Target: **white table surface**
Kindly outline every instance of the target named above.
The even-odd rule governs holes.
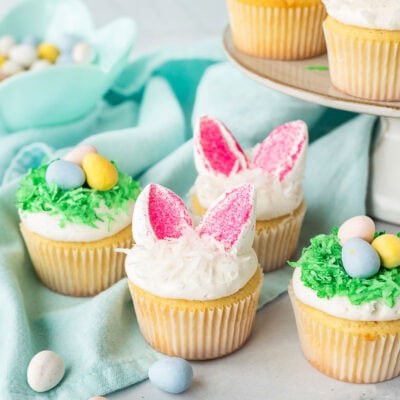
[[[394,400],[400,398],[400,379],[374,385],[359,385],[340,382],[324,376],[309,365],[303,356],[300,349],[293,315],[287,293],[258,311],[253,332],[249,340],[242,349],[227,357],[211,361],[191,363],[194,369],[194,381],[192,387],[183,394],[179,395],[179,399],[204,400],[235,399],[292,400]],[[100,26],[121,15],[131,16],[136,21],[138,28],[138,38],[133,56],[171,44],[183,44],[213,36],[220,36],[228,21],[224,0],[85,0],[93,15],[96,25]],[[146,381],[106,397],[115,400],[130,400],[135,399],[160,400],[178,398],[162,392]],[[0,0],[0,15],[15,4],[17,0]],[[388,231],[394,232],[395,228],[389,226]],[[380,229],[388,227],[380,225]]]

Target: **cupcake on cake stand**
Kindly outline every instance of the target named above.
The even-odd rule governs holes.
[[[256,81],[270,88],[300,99],[333,108],[349,111],[380,116],[379,133],[374,145],[372,156],[372,164],[370,176],[368,200],[368,213],[381,220],[400,225],[400,185],[396,184],[396,171],[400,171],[400,102],[386,102],[361,99],[347,95],[335,89],[330,80],[327,55],[299,61],[280,61],[257,58],[246,54],[235,48],[229,27],[225,29],[223,42],[226,53],[231,62]]]

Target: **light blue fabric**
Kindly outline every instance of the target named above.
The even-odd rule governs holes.
[[[63,153],[70,147],[82,141],[95,144],[105,156],[115,160],[124,171],[139,179],[143,185],[153,181],[164,184],[182,196],[186,195],[196,175],[193,162],[191,136],[193,122],[199,115],[209,114],[223,120],[232,130],[242,145],[247,148],[264,139],[271,129],[281,123],[301,118],[309,124],[311,141],[306,172],[305,186],[308,209],[302,236],[303,244],[312,234],[329,230],[332,224],[339,224],[347,217],[365,212],[369,145],[375,118],[326,109],[320,106],[302,102],[267,89],[253,82],[225,62],[219,46],[208,43],[186,49],[176,49],[153,54],[132,63],[123,73],[103,103],[84,119],[62,126],[0,134],[0,213],[0,385],[1,399],[40,399],[77,400],[108,393],[145,379],[149,365],[159,356],[144,342],[138,328],[125,279],[92,299],[71,298],[53,293],[41,285],[34,273],[18,228],[18,219],[14,198],[20,175],[47,158]],[[67,373],[61,384],[47,394],[35,394],[26,384],[26,368],[32,356],[43,349],[50,349],[59,353],[66,363]],[[261,307],[286,290],[291,271],[287,268],[267,275],[260,301]]]

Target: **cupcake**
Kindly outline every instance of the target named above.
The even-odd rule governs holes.
[[[17,204],[21,222],[20,228],[36,273],[45,286],[56,292],[73,296],[91,296],[109,287],[124,276],[124,254],[114,252],[115,248],[129,248],[133,245],[131,221],[135,201],[140,191],[140,185],[129,176],[119,171],[116,165],[98,154],[96,149],[88,144],[74,148],[63,160],[57,160],[31,170],[22,180],[16,194]]]
[[[398,236],[376,232],[373,221],[365,216],[359,216],[346,221],[339,230],[335,228],[329,235],[322,234],[312,238],[310,246],[304,250],[300,259],[292,264],[295,269],[289,291],[297,325],[301,346],[305,356],[314,367],[329,376],[341,380],[356,383],[374,383],[394,378],[400,374],[400,240]]]
[[[232,35],[235,46],[240,50],[250,55],[279,60],[295,60],[313,57],[325,53],[325,43],[322,28],[322,23],[326,15],[325,8],[321,0],[227,0]]]
[[[226,355],[240,348],[247,340],[251,332],[254,320],[263,277],[256,255],[252,247],[255,219],[253,205],[255,194],[252,184],[243,185],[222,195],[209,210],[198,227],[194,228],[189,212],[181,199],[167,188],[154,184],[149,184],[138,197],[133,217],[133,232],[136,245],[127,254],[125,265],[136,315],[140,329],[145,339],[154,349],[165,354],[192,360],[212,359]]]
[[[398,50],[400,43],[400,3],[396,0],[369,1],[361,0],[323,0],[326,6],[328,16],[323,25],[328,53],[330,74],[332,83],[338,90],[360,98],[384,101],[400,100],[400,54]]]
[[[306,209],[302,185],[308,137],[307,126],[301,121],[287,123],[274,129],[262,143],[244,152],[226,126],[217,120],[204,116],[199,119],[194,132],[194,157],[198,175],[194,184],[190,191],[192,209],[194,214],[202,215],[218,197],[227,190],[244,183],[253,183],[256,191],[256,229],[254,247],[262,268],[266,272],[274,270],[284,265],[295,254],[302,222]]]

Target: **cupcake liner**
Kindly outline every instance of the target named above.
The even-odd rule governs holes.
[[[304,200],[298,208],[288,215],[267,221],[257,221],[256,226],[256,232],[253,247],[256,252],[260,264],[264,272],[269,272],[284,266],[289,259],[295,254],[302,224],[306,209]]]
[[[322,23],[326,15],[325,8],[321,2],[313,6],[293,7],[273,7],[252,5],[240,0],[227,0],[232,35],[235,46],[240,50],[250,55],[267,58],[285,60],[303,59],[323,54],[326,50],[322,27]]]
[[[294,311],[300,342],[304,355],[312,365],[322,373],[339,380],[355,383],[375,383],[391,379],[400,374],[400,320],[390,321],[372,321],[367,322],[347,320],[332,316],[301,303],[295,296],[290,283],[289,293]]]
[[[140,330],[145,339],[154,349],[167,355],[181,357],[188,360],[203,360],[216,358],[224,356],[240,348],[247,340],[251,332],[254,320],[263,277],[260,267],[244,288],[232,295],[221,299],[205,301],[171,299],[167,299],[155,296],[139,288],[129,281],[129,285]]]
[[[50,240],[30,231],[21,223],[20,228],[35,270],[42,283],[50,289],[59,293],[74,296],[92,296],[106,289],[125,276],[124,263],[126,254],[115,252],[115,248],[131,248],[133,244],[132,234],[130,225],[114,235],[94,242],[63,242]]]
[[[332,84],[341,91],[356,97],[373,100],[388,101],[400,100],[400,31],[384,31],[348,26],[328,17],[323,25],[327,45],[330,73]]]

